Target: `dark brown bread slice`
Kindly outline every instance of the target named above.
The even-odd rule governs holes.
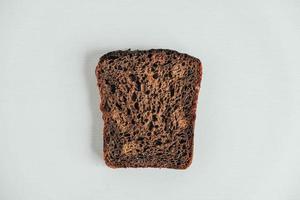
[[[96,73],[101,99],[100,109],[103,113],[104,127],[104,158],[107,165],[114,168],[127,167],[149,167],[164,168],[185,169],[192,163],[193,149],[194,125],[195,121],[197,100],[199,91],[202,74],[202,69],[200,60],[186,54],[182,54],[172,50],[160,49],[153,49],[146,51],[141,51],[137,50],[133,51],[116,51],[108,53],[101,57],[96,69]]]

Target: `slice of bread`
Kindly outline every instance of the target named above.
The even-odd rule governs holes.
[[[116,51],[108,53],[102,56],[96,68],[96,73],[101,99],[100,109],[103,113],[104,127],[104,158],[107,165],[113,168],[134,167],[147,167],[164,168],[185,169],[192,163],[193,149],[194,125],[195,121],[197,100],[199,91],[202,74],[202,69],[200,60],[186,54],[179,53],[176,51],[164,49],[153,49],[145,51],[136,50]]]

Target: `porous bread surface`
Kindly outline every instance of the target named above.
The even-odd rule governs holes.
[[[161,49],[151,49],[153,50],[142,51],[138,50],[132,51],[116,51],[108,53],[101,57],[96,69],[96,75],[101,99],[100,108],[103,114],[104,126],[103,136],[104,142],[104,158],[107,165],[114,168],[125,167],[149,167],[164,168],[185,169],[191,164],[193,153],[193,148],[194,126],[196,114],[196,107],[202,74],[202,69],[200,60],[191,56],[171,50]]]

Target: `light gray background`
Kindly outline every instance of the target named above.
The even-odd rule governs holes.
[[[38,1],[32,0],[0,0],[0,200],[93,200],[120,199],[124,200],[145,199],[200,199],[213,200],[217,199],[240,200],[300,200],[300,129],[299,125],[300,77],[300,1],[295,0],[211,1],[144,1],[140,0],[108,1],[93,0],[89,1],[67,0]],[[108,51],[129,48],[134,49],[169,48],[188,53],[201,59],[204,67],[203,79],[197,112],[195,135],[195,152],[192,166],[185,171],[150,169],[125,169],[113,170],[105,166],[102,157],[102,120],[98,108],[98,95],[94,70],[99,57]]]

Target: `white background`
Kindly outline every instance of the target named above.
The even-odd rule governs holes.
[[[296,0],[211,1],[139,0],[111,1],[91,0],[87,1],[69,0],[0,0],[0,200],[95,200],[118,199],[126,200],[145,199],[164,200],[168,199],[243,200],[300,200],[300,195],[300,59],[300,1]],[[197,112],[194,159],[191,167],[184,171],[165,169],[109,169],[104,163],[102,157],[102,120],[98,108],[99,100],[94,71],[99,57],[110,50],[129,49],[171,48],[201,58],[204,68],[202,84]]]

